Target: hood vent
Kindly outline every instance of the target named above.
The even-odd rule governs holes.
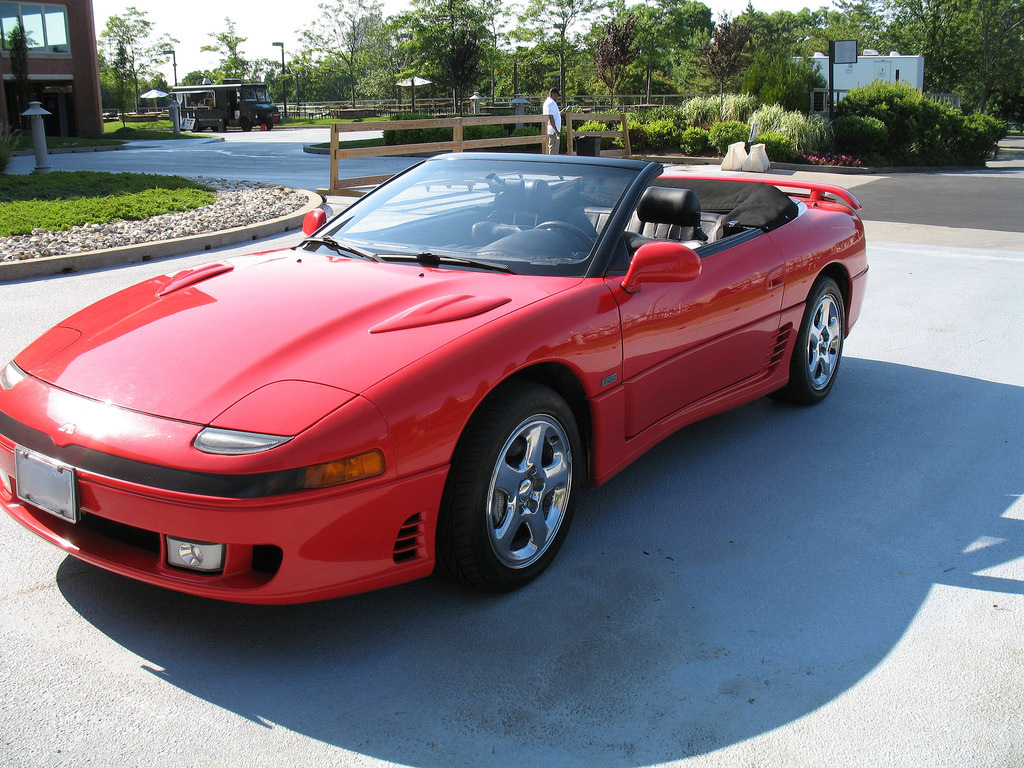
[[[162,297],[191,286],[210,278],[234,270],[234,265],[224,262],[215,262],[182,271],[175,275],[158,291],[157,296]]]

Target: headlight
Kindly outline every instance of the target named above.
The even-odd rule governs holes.
[[[28,376],[23,370],[12,361],[0,372],[0,385],[4,391],[10,390]]]
[[[280,436],[230,430],[207,427],[200,432],[192,443],[195,448],[205,453],[225,455],[244,455],[260,453],[282,445],[294,438],[290,436]]]

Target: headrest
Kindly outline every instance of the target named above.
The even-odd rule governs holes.
[[[503,187],[498,197],[502,206],[513,210],[528,211],[540,214],[547,213],[552,203],[552,197],[550,188],[544,179],[509,179],[504,182]]]
[[[684,227],[700,227],[700,202],[696,194],[691,189],[655,186],[651,186],[644,191],[637,208],[637,215],[641,222],[650,223],[676,225]]]

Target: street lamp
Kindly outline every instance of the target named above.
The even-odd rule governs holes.
[[[174,49],[167,49],[169,50],[160,51],[161,55],[170,55],[172,58],[172,62],[174,77],[174,85],[177,86],[178,82],[176,67],[176,53]]]
[[[272,46],[281,47],[282,86],[283,90],[283,119],[287,119],[288,115],[287,110],[287,83],[285,77],[285,50],[283,42],[272,42]]]

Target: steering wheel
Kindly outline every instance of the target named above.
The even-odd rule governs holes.
[[[576,241],[588,251],[593,246],[594,238],[578,227],[565,221],[559,221],[554,220],[541,223],[536,226],[536,229],[544,229],[555,232],[561,233],[571,239]]]

